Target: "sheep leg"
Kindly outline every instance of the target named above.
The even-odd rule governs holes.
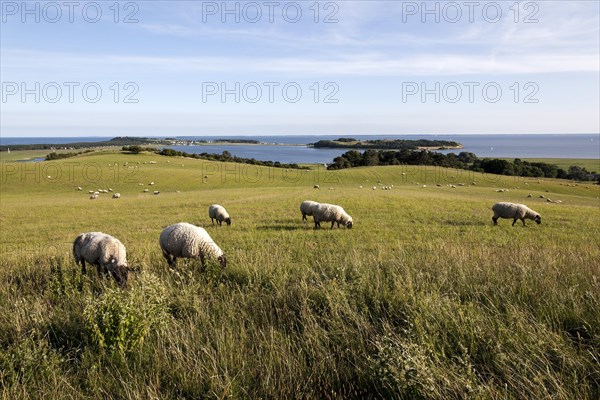
[[[498,225],[497,220],[499,219],[496,217],[492,217],[493,222],[495,226]]]
[[[332,221],[331,225],[331,229],[335,228],[334,227],[335,221]],[[338,226],[339,228],[339,225]]]
[[[512,225],[513,227],[514,225],[518,219],[519,218],[514,218]]]
[[[85,263],[85,259],[81,259],[80,262],[81,260],[82,274],[87,274]]]
[[[304,221],[306,224],[307,220],[306,216],[304,213],[302,216],[303,223]]]
[[[220,227],[221,225],[222,227],[222,221],[221,220],[217,220]]]
[[[313,229],[316,229],[320,228],[320,222],[316,220],[314,221],[315,223],[315,228]]]
[[[175,258],[172,259],[169,253],[168,253],[163,250],[162,255],[163,253],[163,256],[166,260],[169,266],[169,267],[173,267],[175,263]]]
[[[211,218],[211,224],[214,225],[214,220],[215,219]]]
[[[206,266],[204,254],[201,253],[200,255],[201,267],[201,272],[204,272],[206,268]]]
[[[524,218],[520,219],[522,220],[523,226],[526,226],[525,219]]]

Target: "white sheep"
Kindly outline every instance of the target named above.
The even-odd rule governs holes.
[[[498,218],[505,218],[509,219],[512,218],[514,219],[512,225],[514,225],[519,218],[522,222],[525,227],[525,219],[529,219],[534,220],[537,224],[541,224],[541,216],[536,212],[530,209],[526,206],[522,204],[518,204],[506,202],[500,202],[491,207],[494,212],[494,216],[491,218],[496,226]]]
[[[77,190],[80,191],[83,189],[81,187],[77,187]]]
[[[314,185],[313,187],[314,189],[318,189],[321,187],[318,185]]]
[[[114,199],[119,199],[121,197],[120,193],[114,193],[112,197]]]
[[[307,200],[302,202],[300,206],[300,210],[302,214],[302,218],[303,222],[307,222],[307,216],[313,216],[313,212],[314,208],[320,203],[316,202]]]
[[[325,203],[321,203],[314,207],[313,212],[313,216],[315,224],[315,229],[320,227],[320,222],[332,222],[331,228],[333,229],[335,222],[339,228],[340,224],[352,229],[353,221],[351,216],[347,214],[343,208],[339,206]]]
[[[160,191],[154,191],[153,194],[156,195],[160,194]]]
[[[218,225],[222,225],[223,220],[228,226],[231,225],[231,218],[226,210],[223,206],[216,204],[212,204],[214,205],[209,206],[208,211],[209,217],[211,220],[211,222],[214,226],[214,220],[217,220]]]
[[[205,258],[210,257],[217,258],[223,270],[226,266],[226,258],[223,252],[219,247],[212,239],[206,230],[188,223],[181,222],[169,226],[162,231],[159,240],[163,255],[170,267],[174,267],[176,263],[176,258],[200,258],[202,269],[205,270]]]
[[[90,198],[92,200],[94,200],[99,198],[99,194],[96,192],[92,194],[91,193]]]
[[[126,285],[127,281],[128,267],[125,246],[117,239],[109,235],[99,232],[89,232],[78,235],[73,243],[73,255],[77,264],[82,266],[82,274],[86,274],[86,269],[85,262],[95,265],[99,274],[103,273],[106,274],[110,273],[121,286]]]

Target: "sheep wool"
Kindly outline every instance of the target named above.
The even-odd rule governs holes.
[[[208,213],[212,223],[214,226],[214,220],[217,220],[218,225],[222,225],[222,222],[226,222],[227,226],[231,225],[231,219],[225,208],[223,206],[216,204],[212,204],[214,205],[209,206]]]
[[[536,212],[532,210],[525,205],[506,202],[500,202],[493,205],[492,208],[494,215],[492,218],[494,225],[498,225],[497,222],[498,218],[513,219],[513,227],[517,220],[521,220],[524,226],[526,226],[525,219],[534,220],[537,224],[541,224],[541,216]]]
[[[171,267],[175,266],[176,258],[200,258],[202,269],[205,269],[205,258],[214,258],[218,260],[222,268],[226,268],[226,258],[223,252],[210,236],[206,230],[188,223],[183,222],[168,226],[161,232],[159,240],[163,255]]]
[[[333,229],[335,223],[337,223],[338,227],[342,224],[348,228],[352,228],[353,224],[353,221],[351,216],[347,214],[343,208],[339,206],[325,203],[321,203],[316,206],[313,210],[313,216],[315,224],[315,229],[320,227],[320,222],[332,222],[331,228]]]
[[[313,212],[314,208],[320,203],[308,200],[307,200],[302,202],[300,206],[300,210],[302,214],[302,219],[305,223],[307,220],[306,216],[313,216]]]
[[[81,265],[83,274],[86,274],[86,269],[85,262],[97,266],[98,273],[111,274],[120,285],[124,286],[127,282],[128,266],[125,246],[117,239],[101,232],[89,232],[78,235],[73,243],[73,253],[76,263]]]

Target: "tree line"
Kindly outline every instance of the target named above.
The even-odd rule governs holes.
[[[198,159],[202,159],[211,161],[230,162],[265,166],[278,168],[301,169],[310,169],[307,167],[302,167],[295,163],[282,163],[278,161],[263,161],[252,158],[245,158],[234,156],[228,151],[223,151],[223,154],[207,153],[188,153],[167,148],[160,149],[155,152],[160,155],[173,157],[174,156],[184,157]]]
[[[392,149],[396,150],[409,149],[415,150],[422,147],[449,148],[455,148],[461,146],[461,144],[453,141],[423,139],[409,140],[403,140],[399,139],[391,140],[368,140],[362,141],[352,138],[340,138],[335,140],[323,140],[310,144],[312,147],[319,148],[345,148],[368,149]]]
[[[461,152],[457,155],[453,153],[445,154],[424,150],[418,151],[407,149],[399,151],[374,150],[370,149],[363,152],[351,150],[334,159],[328,167],[329,170],[334,170],[365,166],[398,165],[428,165],[469,170],[485,173],[514,176],[529,177],[539,177],[565,179],[583,181],[600,180],[598,172],[591,172],[584,168],[577,166],[570,166],[567,171],[555,165],[541,162],[529,162],[517,158],[511,161],[501,159],[479,158],[472,152]]]

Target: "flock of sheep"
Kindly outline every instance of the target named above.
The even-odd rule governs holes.
[[[86,275],[86,262],[96,267],[99,274],[112,275],[119,285],[126,286],[129,268],[127,261],[125,246],[115,237],[99,232],[89,232],[78,235],[73,242],[73,255],[77,265],[81,265],[82,273]],[[185,222],[180,222],[167,227],[160,233],[159,242],[163,256],[170,267],[174,267],[178,258],[199,258],[204,270],[206,258],[212,258],[218,261],[222,269],[226,268],[227,261],[224,253],[205,229]],[[331,222],[331,230],[337,222],[338,229],[341,225],[351,229],[353,225],[353,219],[341,206],[325,203],[320,203],[308,200],[301,203],[300,208],[303,222],[307,222],[307,216],[312,216],[315,224],[315,229],[320,228],[320,222]],[[499,218],[513,219],[512,226],[520,219],[525,227],[525,219],[534,220],[537,224],[541,224],[541,215],[524,205],[505,202],[495,203],[492,209],[494,213],[492,219],[495,226]],[[231,219],[225,208],[216,204],[210,206],[208,211],[211,223],[220,225],[224,222],[231,226]]]
[[[99,274],[112,275],[119,285],[126,286],[129,267],[128,266],[125,246],[115,237],[99,232],[89,232],[78,235],[73,242],[73,255],[77,265],[81,265],[83,274],[86,274],[86,262],[96,266]],[[177,258],[199,258],[204,270],[206,258],[214,258],[219,262],[222,268],[226,268],[226,258],[223,252],[213,240],[205,229],[191,224],[182,222],[168,226],[160,233],[159,242],[163,255],[170,267],[174,267]],[[230,226],[231,220],[225,209],[219,205],[210,205],[209,210],[209,217],[220,224],[224,221]]]

